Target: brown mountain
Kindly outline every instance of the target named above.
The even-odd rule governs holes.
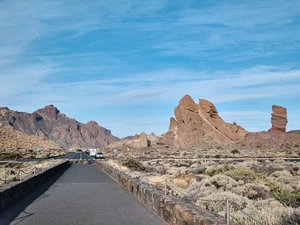
[[[109,130],[98,125],[95,121],[91,121],[85,124],[79,122],[66,116],[67,115],[61,113],[57,108],[52,105],[49,105],[32,113],[19,112],[11,110],[6,107],[0,107],[0,123],[5,126],[9,126],[16,130],[20,131],[26,134],[39,136],[55,142],[65,148],[98,148],[103,147],[112,142],[118,140],[118,138],[113,136]]]

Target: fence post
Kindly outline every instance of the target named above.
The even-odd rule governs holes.
[[[230,223],[230,202],[229,198],[226,198],[226,224],[229,225]]]
[[[165,179],[164,182],[164,187],[165,197],[167,194],[167,179]]]
[[[7,176],[6,171],[6,166],[5,169],[4,173],[5,173],[4,178],[4,182],[6,185],[6,180]]]

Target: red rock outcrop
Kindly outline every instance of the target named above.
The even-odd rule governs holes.
[[[158,140],[158,138],[154,133],[148,134],[147,134],[144,132],[140,133],[142,134],[137,134],[133,137],[129,139],[125,138],[119,141],[113,143],[108,146],[108,147],[112,148],[116,148],[120,149],[123,148],[127,148],[131,149],[132,148],[137,149],[149,147],[155,145]]]
[[[97,148],[104,147],[113,142],[118,140],[118,138],[113,136],[109,130],[98,125],[95,121],[91,121],[85,124],[79,122],[74,119],[69,118],[64,114],[60,113],[58,109],[52,105],[49,105],[44,108],[39,109],[31,114],[27,113],[10,110],[6,107],[0,107],[0,123],[13,128],[26,134],[39,136],[55,142],[65,148]]]
[[[287,118],[287,109],[281,106],[275,105],[273,105],[272,108],[272,115],[271,119],[272,127],[268,130],[271,132],[281,132],[285,133],[286,131],[286,126],[288,121]]]
[[[201,143],[201,136],[207,135],[212,138],[215,142],[223,144],[233,143],[242,139],[247,133],[247,131],[235,123],[231,124],[225,122],[219,115],[217,110],[214,105],[210,102],[203,99],[199,100],[199,104],[196,104],[190,96],[186,94],[180,101],[178,106],[174,109],[175,118],[170,118],[170,124],[168,132],[164,136],[167,140],[171,140],[175,145],[181,146],[192,145]]]

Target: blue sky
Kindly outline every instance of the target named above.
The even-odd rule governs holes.
[[[269,130],[273,103],[288,109],[288,130],[300,129],[300,0],[281,1],[277,0],[255,1],[216,1],[164,0],[148,1],[130,0],[90,1],[66,0],[62,1],[0,0],[0,105],[11,109],[30,113],[51,103],[69,117],[83,123],[94,120],[101,126],[111,130],[113,135],[120,137],[137,134],[143,131],[160,135],[168,130],[169,118],[174,116],[174,109],[184,95],[189,94],[196,102],[203,98],[213,102],[217,108],[221,117],[227,122],[236,122],[249,131]]]

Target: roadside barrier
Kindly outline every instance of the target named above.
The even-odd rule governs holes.
[[[217,214],[196,206],[186,199],[177,197],[169,194],[164,187],[166,183],[165,179],[157,181],[153,181],[144,176],[140,176],[134,172],[129,170],[125,172],[118,169],[122,167],[115,168],[108,164],[104,162],[100,161],[96,161],[96,165],[100,168],[113,179],[118,183],[125,188],[131,193],[139,200],[143,203],[158,215],[162,217],[165,221],[171,225],[180,224],[201,224],[205,225],[212,224],[226,225],[226,219]],[[154,186],[158,184],[162,188],[157,188]],[[149,185],[148,182],[150,182],[154,185]],[[163,190],[165,189],[165,193]]]
[[[148,184],[149,185],[153,186],[153,184],[160,184],[158,183],[164,184],[163,189],[156,186],[156,188],[163,190],[165,194],[165,196],[169,194],[168,193],[172,194],[170,190],[172,190],[177,193],[180,198],[186,199],[190,201],[194,204],[198,201],[209,202],[220,202],[224,203],[225,211],[224,209],[225,213],[226,225],[230,225],[230,218],[235,219],[235,217],[231,215],[230,210],[231,212],[231,206],[230,208],[231,203],[230,198],[228,198],[217,200],[213,200],[197,198],[193,198],[182,191],[166,179],[164,179],[160,181],[153,181],[146,177],[144,173],[142,173],[142,174],[139,178],[141,185],[143,182]],[[237,210],[242,213],[248,218],[254,222],[259,225],[263,225],[263,223],[242,210]],[[126,172],[122,172],[120,173],[126,174],[130,176],[132,173],[130,169],[129,168]],[[121,167],[119,164],[119,168],[121,169]]]
[[[14,178],[19,180],[14,181],[4,185],[0,187],[0,213],[10,204],[20,199],[33,190],[48,178],[54,174],[62,170],[66,169],[69,165],[69,161],[59,161],[55,165],[51,163],[51,168],[50,166],[42,170],[32,169],[28,171],[20,170],[16,170],[16,174],[14,174],[19,176],[18,177],[14,176]],[[21,174],[21,180],[19,179]]]
[[[23,169],[6,168],[6,167],[1,169],[4,169],[4,179],[0,177],[0,181],[4,182],[4,184],[6,184],[15,181],[22,181],[25,177],[30,175],[35,174],[40,171],[44,171],[44,170],[52,167],[55,165],[56,165],[62,161],[50,160],[46,162],[48,163],[48,167],[46,168],[41,167],[41,168],[34,166],[31,170],[27,171]],[[10,174],[8,176],[8,170]],[[8,180],[8,177],[12,177],[10,178]],[[46,161],[46,160],[44,161],[45,163]]]

